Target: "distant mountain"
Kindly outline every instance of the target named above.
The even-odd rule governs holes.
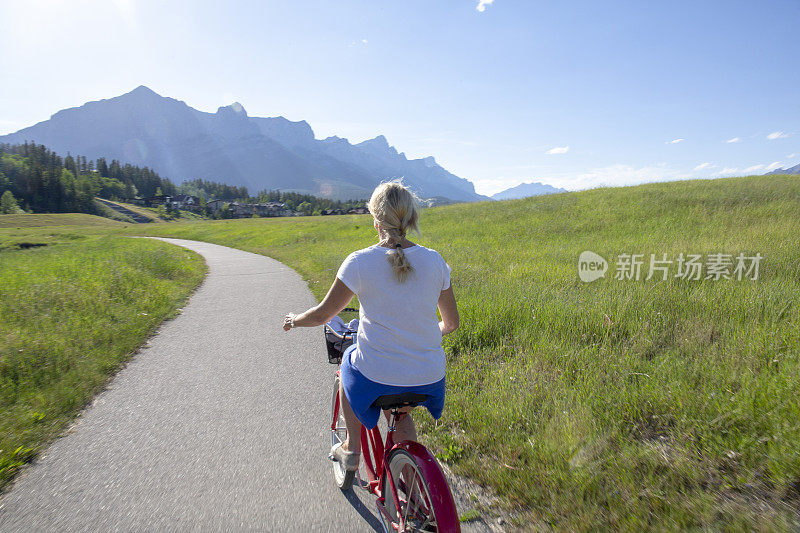
[[[476,193],[472,183],[449,172],[437,164],[432,157],[411,160],[391,146],[382,135],[355,145],[340,137],[317,140],[307,121],[294,122],[281,117],[249,117],[241,103],[220,107],[216,113],[201,112],[176,99],[161,96],[144,85],[128,93],[57,112],[50,119],[0,138],[0,142],[13,144],[32,140],[62,154],[69,152],[92,158],[104,157],[139,166],[147,166],[177,182],[187,179],[203,178],[238,186],[246,185],[251,194],[264,189],[294,191],[343,200],[367,197],[381,180],[400,177],[423,198],[441,197],[453,201],[476,201],[489,199]]]
[[[768,172],[764,175],[786,174],[795,175],[800,175],[800,164],[799,164],[792,167],[785,169],[780,168],[770,172]]]
[[[545,184],[537,182],[531,183],[523,183],[517,186],[505,190],[495,194],[491,197],[495,200],[502,200],[526,198],[526,197],[566,192],[568,192],[564,189],[558,188]]]

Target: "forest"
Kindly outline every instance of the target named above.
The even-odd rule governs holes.
[[[251,197],[246,187],[230,185],[203,179],[188,180],[178,185],[149,168],[125,164],[113,159],[109,162],[103,157],[94,160],[78,155],[60,156],[43,145],[32,143],[25,143],[20,145],[0,144],[0,209],[4,213],[26,212],[43,213],[77,212],[97,214],[94,197],[123,201],[160,195],[172,196],[182,194],[198,196],[202,204],[213,199],[246,203],[281,202],[290,210],[309,215],[318,214],[323,210],[343,210],[365,206],[364,201],[354,200],[344,202],[287,191],[262,191]]]
[[[44,213],[72,212],[95,213],[94,197],[113,199],[133,198],[137,196],[153,196],[158,190],[167,195],[178,193],[178,188],[169,179],[163,178],[147,167],[142,168],[112,160],[110,164],[103,158],[89,160],[84,156],[60,156],[44,146],[33,143],[26,143],[19,145],[0,144],[0,196],[9,191],[19,208],[27,212]]]

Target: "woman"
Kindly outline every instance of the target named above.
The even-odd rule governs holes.
[[[356,343],[345,352],[341,365],[340,398],[347,429],[347,440],[331,448],[331,458],[342,463],[346,470],[357,470],[359,461],[361,424],[371,429],[377,424],[381,410],[371,405],[378,396],[408,392],[424,393],[429,397],[423,404],[434,418],[440,418],[444,403],[445,379],[445,358],[440,339],[458,328],[459,317],[450,279],[450,268],[436,251],[414,244],[405,237],[409,229],[419,234],[416,197],[398,181],[380,183],[367,204],[380,240],[378,244],[354,252],[345,259],[329,292],[320,304],[298,315],[288,313],[284,320],[283,328],[319,326],[329,321],[347,305],[355,294],[360,301],[360,321]],[[417,440],[412,417],[403,416],[396,426],[396,441]],[[436,318],[437,307],[443,320]]]

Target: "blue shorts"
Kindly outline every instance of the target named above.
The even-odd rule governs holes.
[[[361,374],[351,363],[351,353],[356,347],[355,343],[344,352],[340,369],[340,374],[345,394],[354,412],[359,420],[366,428],[370,429],[376,426],[380,417],[380,408],[371,405],[379,396],[409,392],[428,395],[428,399],[420,405],[426,407],[434,419],[440,418],[444,407],[445,387],[445,377],[435,383],[416,386],[395,386],[378,383],[370,380]]]

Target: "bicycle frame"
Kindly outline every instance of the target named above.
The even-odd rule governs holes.
[[[385,507],[387,497],[392,497],[396,509],[400,509],[401,505],[390,470],[387,465],[389,454],[396,449],[402,449],[414,458],[430,488],[431,507],[444,511],[441,516],[437,515],[439,530],[445,532],[460,532],[460,526],[449,486],[435,457],[421,443],[410,441],[394,442],[394,430],[399,410],[393,409],[391,413],[387,434],[384,441],[378,427],[368,430],[362,426],[360,438],[362,446],[362,453],[367,479],[362,481],[359,470],[358,480],[361,487],[377,497],[376,505],[385,528],[386,523],[392,524],[392,519]],[[337,394],[331,426],[331,431],[335,431],[340,407],[340,399]],[[385,485],[391,486],[391,495],[382,493]],[[401,516],[398,531],[405,531],[405,525]],[[455,517],[455,523],[449,523],[451,517]]]

